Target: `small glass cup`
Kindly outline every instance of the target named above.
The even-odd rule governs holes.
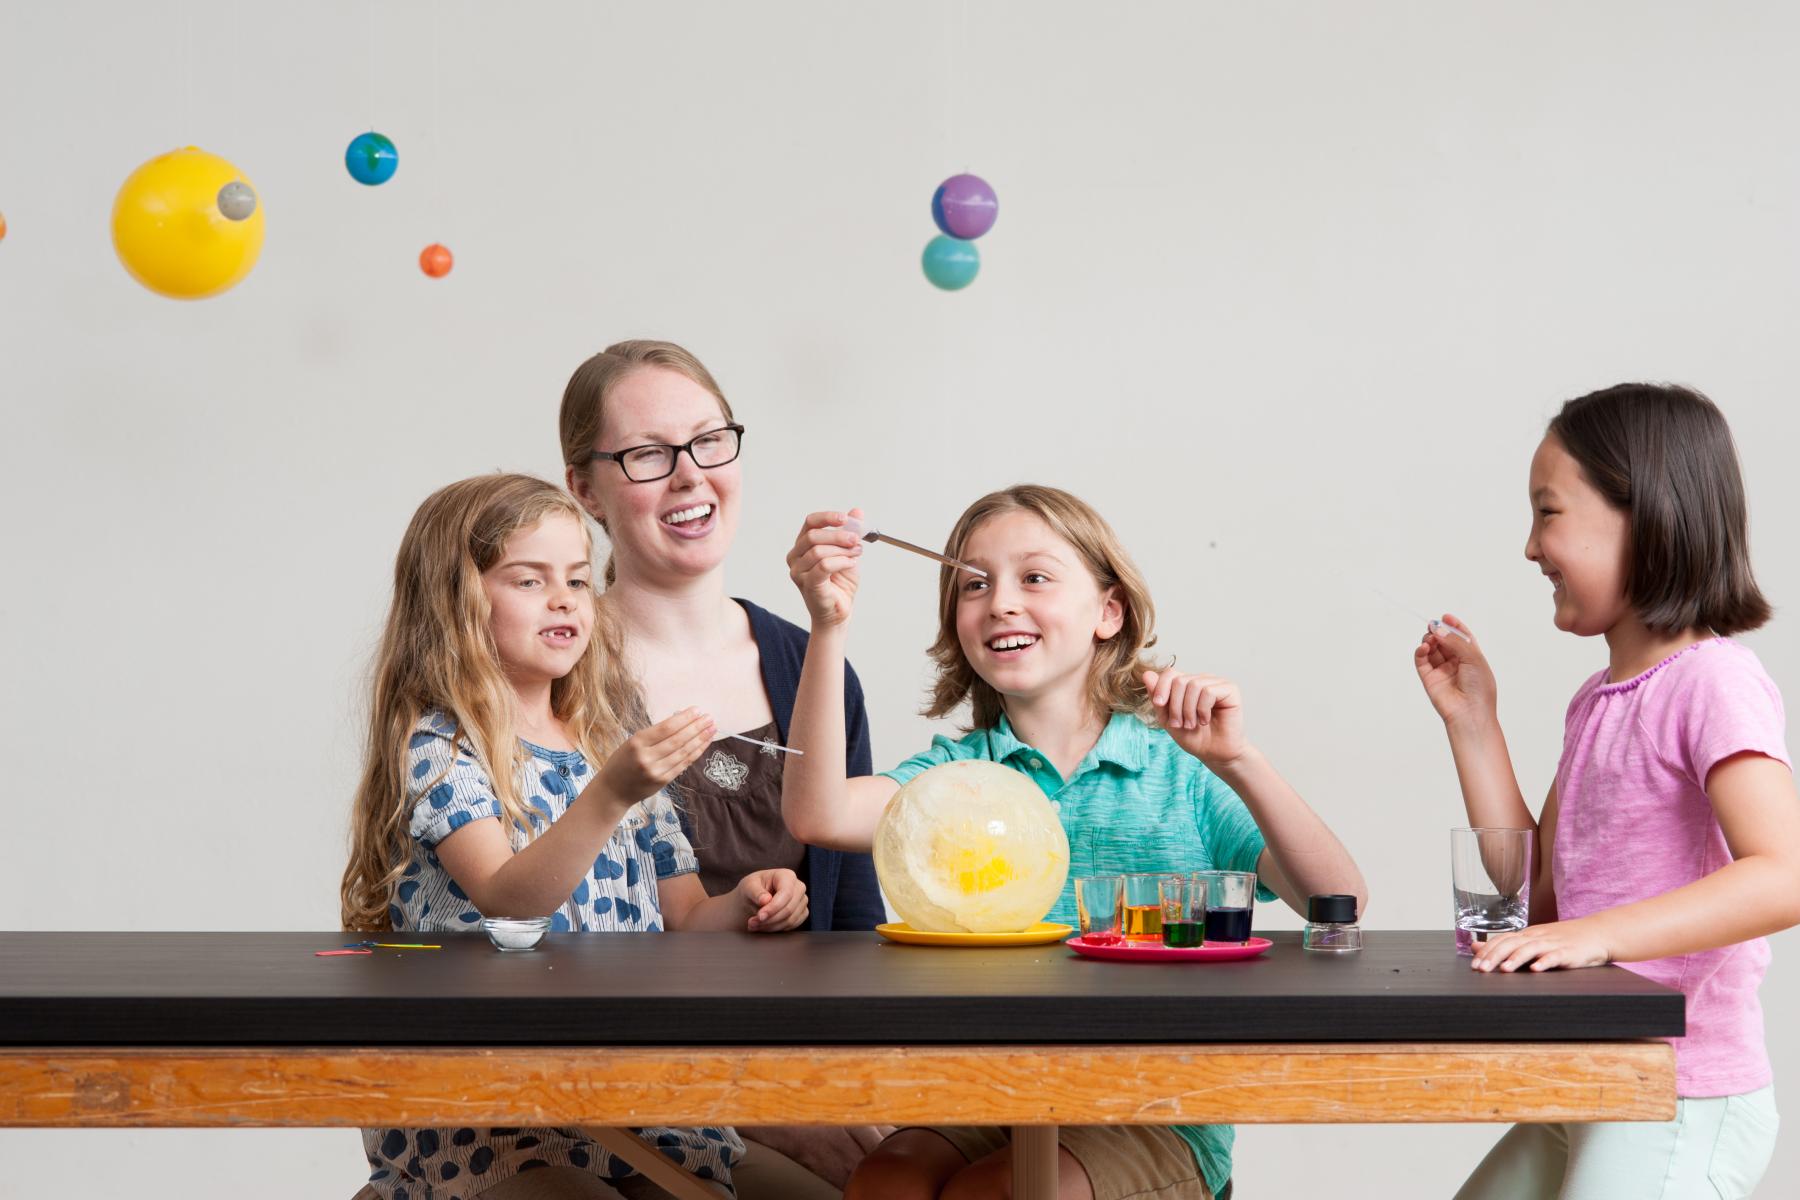
[[[1123,879],[1118,875],[1076,877],[1074,884],[1081,936],[1089,942],[1104,945],[1117,944],[1123,940],[1120,926]]]
[[[504,952],[527,951],[535,948],[551,926],[551,919],[548,915],[522,918],[489,917],[481,920],[481,926],[496,949]]]
[[[1160,942],[1162,938],[1161,884],[1166,879],[1177,877],[1165,872],[1127,874],[1123,876],[1122,930],[1125,941],[1135,943]]]
[[[1254,872],[1226,871],[1200,871],[1192,877],[1205,882],[1205,945],[1244,945],[1251,937],[1257,878]]]
[[[1486,827],[1464,827],[1451,829],[1452,847],[1453,905],[1457,953],[1471,955],[1476,944],[1527,927],[1534,834],[1533,830]]]
[[[1207,881],[1197,874],[1163,876],[1160,885],[1160,891],[1163,944],[1172,948],[1195,948],[1204,944],[1204,926],[1206,911]]]

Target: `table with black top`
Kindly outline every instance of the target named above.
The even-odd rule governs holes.
[[[1274,933],[1272,950],[1248,962],[1141,964],[1083,960],[1061,945],[973,949],[894,945],[873,934],[551,934],[535,952],[497,953],[480,934],[405,935],[442,950],[378,950],[367,956],[315,957],[356,938],[340,933],[0,933],[0,1126],[318,1126],[824,1124],[1012,1124],[1018,1196],[1053,1195],[1058,1124],[1669,1120],[1675,1113],[1674,1054],[1666,1039],[1684,1032],[1683,996],[1616,967],[1515,975],[1472,973],[1447,932],[1366,931],[1367,949],[1343,956],[1306,953],[1293,933]]]

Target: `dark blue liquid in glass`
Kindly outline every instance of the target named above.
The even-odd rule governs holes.
[[[1205,942],[1238,943],[1246,942],[1251,937],[1252,909],[1247,908],[1208,908],[1205,920]]]

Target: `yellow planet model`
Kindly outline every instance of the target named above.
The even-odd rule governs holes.
[[[112,217],[112,234],[116,254],[129,273],[147,289],[172,298],[198,299],[216,295],[239,283],[257,262],[264,236],[264,207],[256,202],[247,216],[235,219],[220,208],[220,196],[225,191],[227,209],[242,212],[244,191],[255,192],[239,170],[229,161],[191,146],[164,154],[143,163],[125,180],[116,197]]]

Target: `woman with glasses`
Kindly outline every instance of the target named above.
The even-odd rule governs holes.
[[[669,342],[639,340],[617,343],[579,365],[566,386],[559,421],[568,488],[606,533],[612,549],[604,570],[604,600],[621,620],[647,720],[693,705],[711,714],[721,735],[675,783],[678,805],[708,895],[730,890],[748,869],[792,868],[808,886],[813,930],[868,930],[885,918],[871,858],[805,846],[789,835],[781,813],[782,754],[724,736],[729,733],[781,744],[786,738],[808,637],[801,628],[725,591],[724,568],[741,516],[743,485],[739,458],[744,431],[713,377],[694,355]],[[841,1184],[863,1149],[879,1140],[873,1132],[745,1130],[748,1139],[776,1144]],[[845,667],[846,768],[851,778],[872,772],[868,726],[860,683]],[[734,1170],[742,1194],[746,1173]]]

